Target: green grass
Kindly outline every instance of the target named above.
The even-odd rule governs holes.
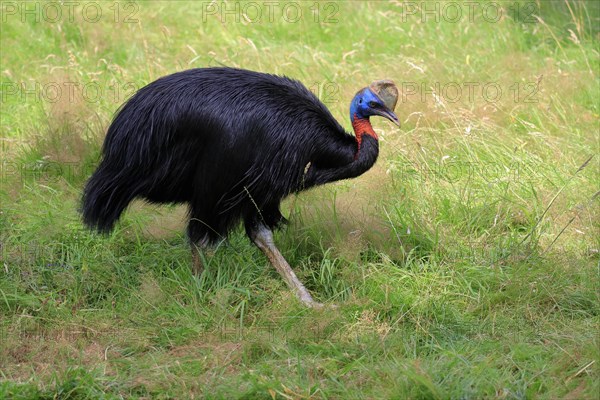
[[[598,205],[599,60],[600,7],[597,2],[567,1],[503,2],[504,17],[494,24],[484,20],[479,2],[472,22],[466,16],[455,22],[402,14],[406,2],[322,2],[314,15],[314,2],[297,2],[304,15],[295,22],[286,21],[277,7],[270,22],[264,6],[262,22],[252,24],[234,15],[205,15],[207,3],[157,2],[118,3],[117,23],[112,2],[99,2],[104,17],[94,23],[85,20],[78,5],[71,23],[65,6],[63,18],[53,23],[15,14],[2,3],[0,54],[2,161],[0,196],[0,398],[31,399],[137,398],[450,399],[597,399],[600,388],[598,333],[600,313],[598,269],[600,243]],[[303,81],[322,98],[348,130],[347,106],[354,92],[376,79],[391,78],[404,90],[396,111],[403,123],[401,130],[380,119],[372,121],[382,140],[378,164],[363,176],[293,196],[282,204],[291,224],[276,234],[278,246],[317,300],[338,304],[338,309],[307,310],[298,303],[263,255],[238,230],[206,258],[209,267],[199,279],[191,274],[183,207],[156,207],[137,202],[129,208],[111,236],[100,236],[84,230],[77,210],[83,184],[97,163],[103,136],[114,112],[134,89],[173,71],[221,64],[293,76]],[[503,91],[494,102],[481,88],[491,83]],[[47,90],[58,86],[64,90],[56,102]],[[478,84],[469,98],[466,83]],[[457,84],[463,95],[451,101]],[[135,23],[123,22],[132,10]],[[410,95],[411,82],[420,92]]]

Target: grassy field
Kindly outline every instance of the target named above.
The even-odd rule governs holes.
[[[260,2],[80,2],[73,6],[52,2],[2,2],[0,55],[2,158],[0,198],[0,398],[33,399],[158,398],[373,399],[598,399],[600,391],[599,356],[599,77],[600,3],[579,1],[461,2],[285,2],[276,5]],[[241,227],[207,259],[208,268],[199,279],[191,274],[183,206],[159,207],[137,202],[129,208],[111,236],[100,236],[84,229],[77,211],[82,188],[97,162],[104,133],[117,108],[134,90],[161,76],[184,69],[220,64],[292,76],[306,83],[349,131],[348,105],[355,92],[375,79],[392,78],[402,92],[398,107],[401,130],[382,119],[372,119],[382,143],[377,166],[359,178],[315,189],[287,199],[282,208],[291,223],[275,235],[281,250],[318,301],[338,304],[338,309],[310,310],[301,306],[260,251],[248,242]]]

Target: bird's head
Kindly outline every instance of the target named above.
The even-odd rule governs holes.
[[[350,115],[351,121],[358,119],[368,119],[372,116],[381,116],[387,118],[396,125],[401,126],[398,118],[394,112],[398,97],[398,90],[392,80],[381,80],[374,82],[369,86],[362,89],[357,93],[352,101],[350,108]]]

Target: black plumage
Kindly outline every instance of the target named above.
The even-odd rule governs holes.
[[[189,203],[188,236],[193,244],[205,246],[224,238],[243,219],[249,236],[255,241],[256,232],[263,228],[273,229],[284,220],[279,209],[280,201],[290,194],[332,181],[358,176],[370,168],[378,157],[378,143],[374,132],[369,132],[368,116],[363,108],[355,109],[355,121],[367,122],[365,132],[356,132],[356,137],[347,133],[315,95],[297,81],[284,77],[231,68],[208,68],[183,71],[159,79],[141,89],[124,104],[110,125],[103,145],[101,162],[84,189],[82,211],[85,224],[102,232],[109,232],[133,198],[141,198],[153,203]],[[392,114],[381,100],[377,108]]]

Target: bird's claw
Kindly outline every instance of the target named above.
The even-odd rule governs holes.
[[[308,301],[303,299],[302,301],[307,307],[315,309],[326,309],[324,308],[332,309],[337,309],[338,307],[337,305],[333,304],[325,304],[317,302],[313,300]]]

